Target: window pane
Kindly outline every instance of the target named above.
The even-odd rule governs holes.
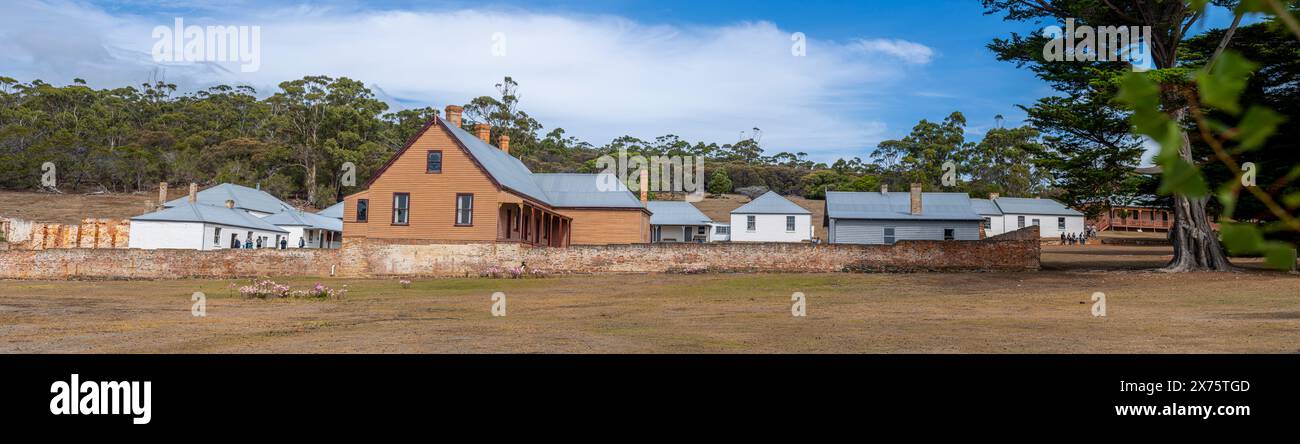
[[[368,220],[368,199],[361,199],[357,201],[357,207],[356,220],[360,222],[364,222]]]
[[[427,172],[441,172],[442,162],[442,151],[430,151],[427,155],[427,163],[426,168]]]
[[[456,223],[462,225],[468,225],[472,224],[473,196],[471,195],[459,195],[457,198],[457,204]]]
[[[756,230],[756,223],[755,216],[747,216],[747,230],[751,231]]]
[[[795,220],[796,220],[795,216],[787,216],[786,219],[786,231],[795,231]]]
[[[1058,229],[1063,230],[1066,228],[1066,219],[1063,217],[1059,218],[1058,219]]]
[[[895,228],[884,228],[884,244],[895,244]]]
[[[944,240],[954,240],[955,238],[955,230],[953,229],[944,229]]]

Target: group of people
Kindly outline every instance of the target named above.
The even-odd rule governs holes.
[[[237,238],[232,238],[230,249],[258,249],[266,247],[263,244],[262,239],[259,238],[256,245],[251,238],[245,239],[245,241],[241,244]],[[288,242],[287,237],[282,237],[279,241],[278,249],[288,249]],[[299,248],[303,248],[305,246],[305,242],[301,237],[299,240]],[[277,246],[273,244],[270,248],[276,248]]]
[[[1086,245],[1087,241],[1091,236],[1087,232],[1079,233],[1067,233],[1061,232],[1061,245]]]

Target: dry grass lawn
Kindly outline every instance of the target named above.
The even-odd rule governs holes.
[[[1045,271],[1021,273],[670,275],[573,276],[534,280],[425,279],[404,290],[395,280],[329,280],[327,286],[349,285],[350,293],[342,300],[248,300],[232,295],[229,281],[197,280],[129,282],[0,281],[0,352],[13,353],[624,353],[1300,353],[1300,276],[1251,270],[1239,273],[1179,274],[1124,270],[1156,266],[1165,258],[1158,249],[1048,248]],[[501,291],[508,295],[507,317],[490,316],[491,293]],[[808,317],[796,318],[790,314],[792,292],[808,295]],[[1107,317],[1095,319],[1090,312],[1093,291],[1107,294]],[[191,292],[206,292],[207,317],[191,317]],[[315,281],[291,280],[301,288]]]

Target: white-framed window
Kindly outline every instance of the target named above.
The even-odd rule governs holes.
[[[715,229],[715,234],[722,235],[730,234],[729,233],[729,226],[717,226]]]
[[[884,228],[884,243],[888,245],[894,244],[896,240],[895,233],[895,228],[891,227],[886,227],[888,228]]]
[[[456,225],[462,225],[467,226],[472,225],[473,199],[473,194],[457,194],[456,221]]]
[[[219,227],[214,228],[214,233],[213,242],[216,247],[220,249],[221,243],[221,228]]]
[[[1059,217],[1058,220],[1058,229],[1061,230],[1065,230],[1066,228],[1066,218],[1064,217]]]
[[[392,223],[396,225],[404,225],[409,223],[409,193],[394,193],[393,198],[393,212]]]
[[[786,232],[794,232],[796,225],[796,216],[786,216]]]
[[[986,230],[991,229],[991,217],[984,217],[983,220],[983,226]]]
[[[747,217],[747,231],[756,231],[756,216],[751,215]]]
[[[1040,219],[1033,219],[1031,223],[1035,226],[1041,226],[1041,224]]]
[[[1017,216],[1017,228],[1024,228],[1025,226],[1025,216]]]

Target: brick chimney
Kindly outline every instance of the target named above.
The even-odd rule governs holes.
[[[989,195],[989,199],[991,200],[995,200],[999,198],[1001,194],[997,193],[990,193]]]
[[[158,206],[161,207],[167,201],[168,187],[168,182],[159,182],[159,189]]]
[[[446,119],[450,125],[458,128],[461,127],[463,107],[454,105],[448,105],[445,110],[445,115]]]
[[[499,136],[498,147],[504,152],[508,154],[510,153],[509,147],[510,139],[509,135],[502,134],[504,135]]]
[[[922,186],[918,183],[911,184],[910,197],[910,213],[913,215],[920,215],[922,212]]]
[[[641,169],[640,172],[639,188],[640,194],[640,199],[642,206],[648,205],[648,191],[649,175],[647,169]]]
[[[482,123],[475,125],[476,136],[482,140],[486,143],[490,143],[490,133],[491,127],[489,124]]]
[[[888,194],[889,190],[888,188],[888,184],[883,184],[882,182],[881,187],[881,191],[880,189],[881,194]]]
[[[189,188],[188,202],[193,203],[197,203],[197,196],[198,188],[197,183],[190,183]]]

